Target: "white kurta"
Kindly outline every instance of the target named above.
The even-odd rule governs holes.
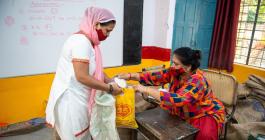
[[[62,53],[59,60],[54,80],[51,89],[48,104],[46,110],[46,122],[55,127],[58,133],[63,140],[82,139],[90,139],[89,134],[82,134],[87,132],[88,133],[87,129],[89,125],[88,112],[87,104],[89,96],[90,88],[77,81],[74,72],[72,61],[74,59],[78,59],[86,61],[89,61],[89,74],[92,75],[94,74],[96,66],[95,61],[95,52],[90,42],[84,35],[80,34],[74,34],[68,38],[63,47]]]

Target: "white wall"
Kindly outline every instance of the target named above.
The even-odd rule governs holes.
[[[167,24],[168,28],[167,33],[167,48],[173,49],[172,48],[172,44],[173,34],[174,22],[175,10],[176,0],[170,0],[169,7],[168,20]]]
[[[175,4],[175,0],[144,0],[143,19],[143,46],[155,46],[163,48],[171,48],[172,37],[173,27],[174,14]]]
[[[156,33],[155,29],[155,25],[156,17],[154,13],[155,13],[156,5],[156,0],[144,0],[143,15],[143,25],[142,40],[142,44],[143,46],[147,46],[149,45],[151,46],[155,44],[154,35]]]

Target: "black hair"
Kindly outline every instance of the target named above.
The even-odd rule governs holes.
[[[102,23],[99,24],[102,26],[108,26],[110,24],[115,24],[117,22],[114,20],[110,20],[110,21]]]
[[[178,58],[183,65],[187,66],[191,65],[191,71],[193,71],[197,69],[200,65],[201,56],[201,52],[200,50],[196,50],[192,49],[189,47],[179,47],[181,48],[177,48],[174,52],[174,55]]]

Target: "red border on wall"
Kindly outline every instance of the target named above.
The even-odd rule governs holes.
[[[171,49],[163,48],[155,46],[143,46],[142,49],[142,59],[154,59],[164,61],[170,61]]]

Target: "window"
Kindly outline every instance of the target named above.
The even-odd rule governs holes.
[[[265,68],[265,0],[241,0],[240,11],[239,19],[237,36],[236,49],[236,53],[234,62],[258,67],[263,68]]]

